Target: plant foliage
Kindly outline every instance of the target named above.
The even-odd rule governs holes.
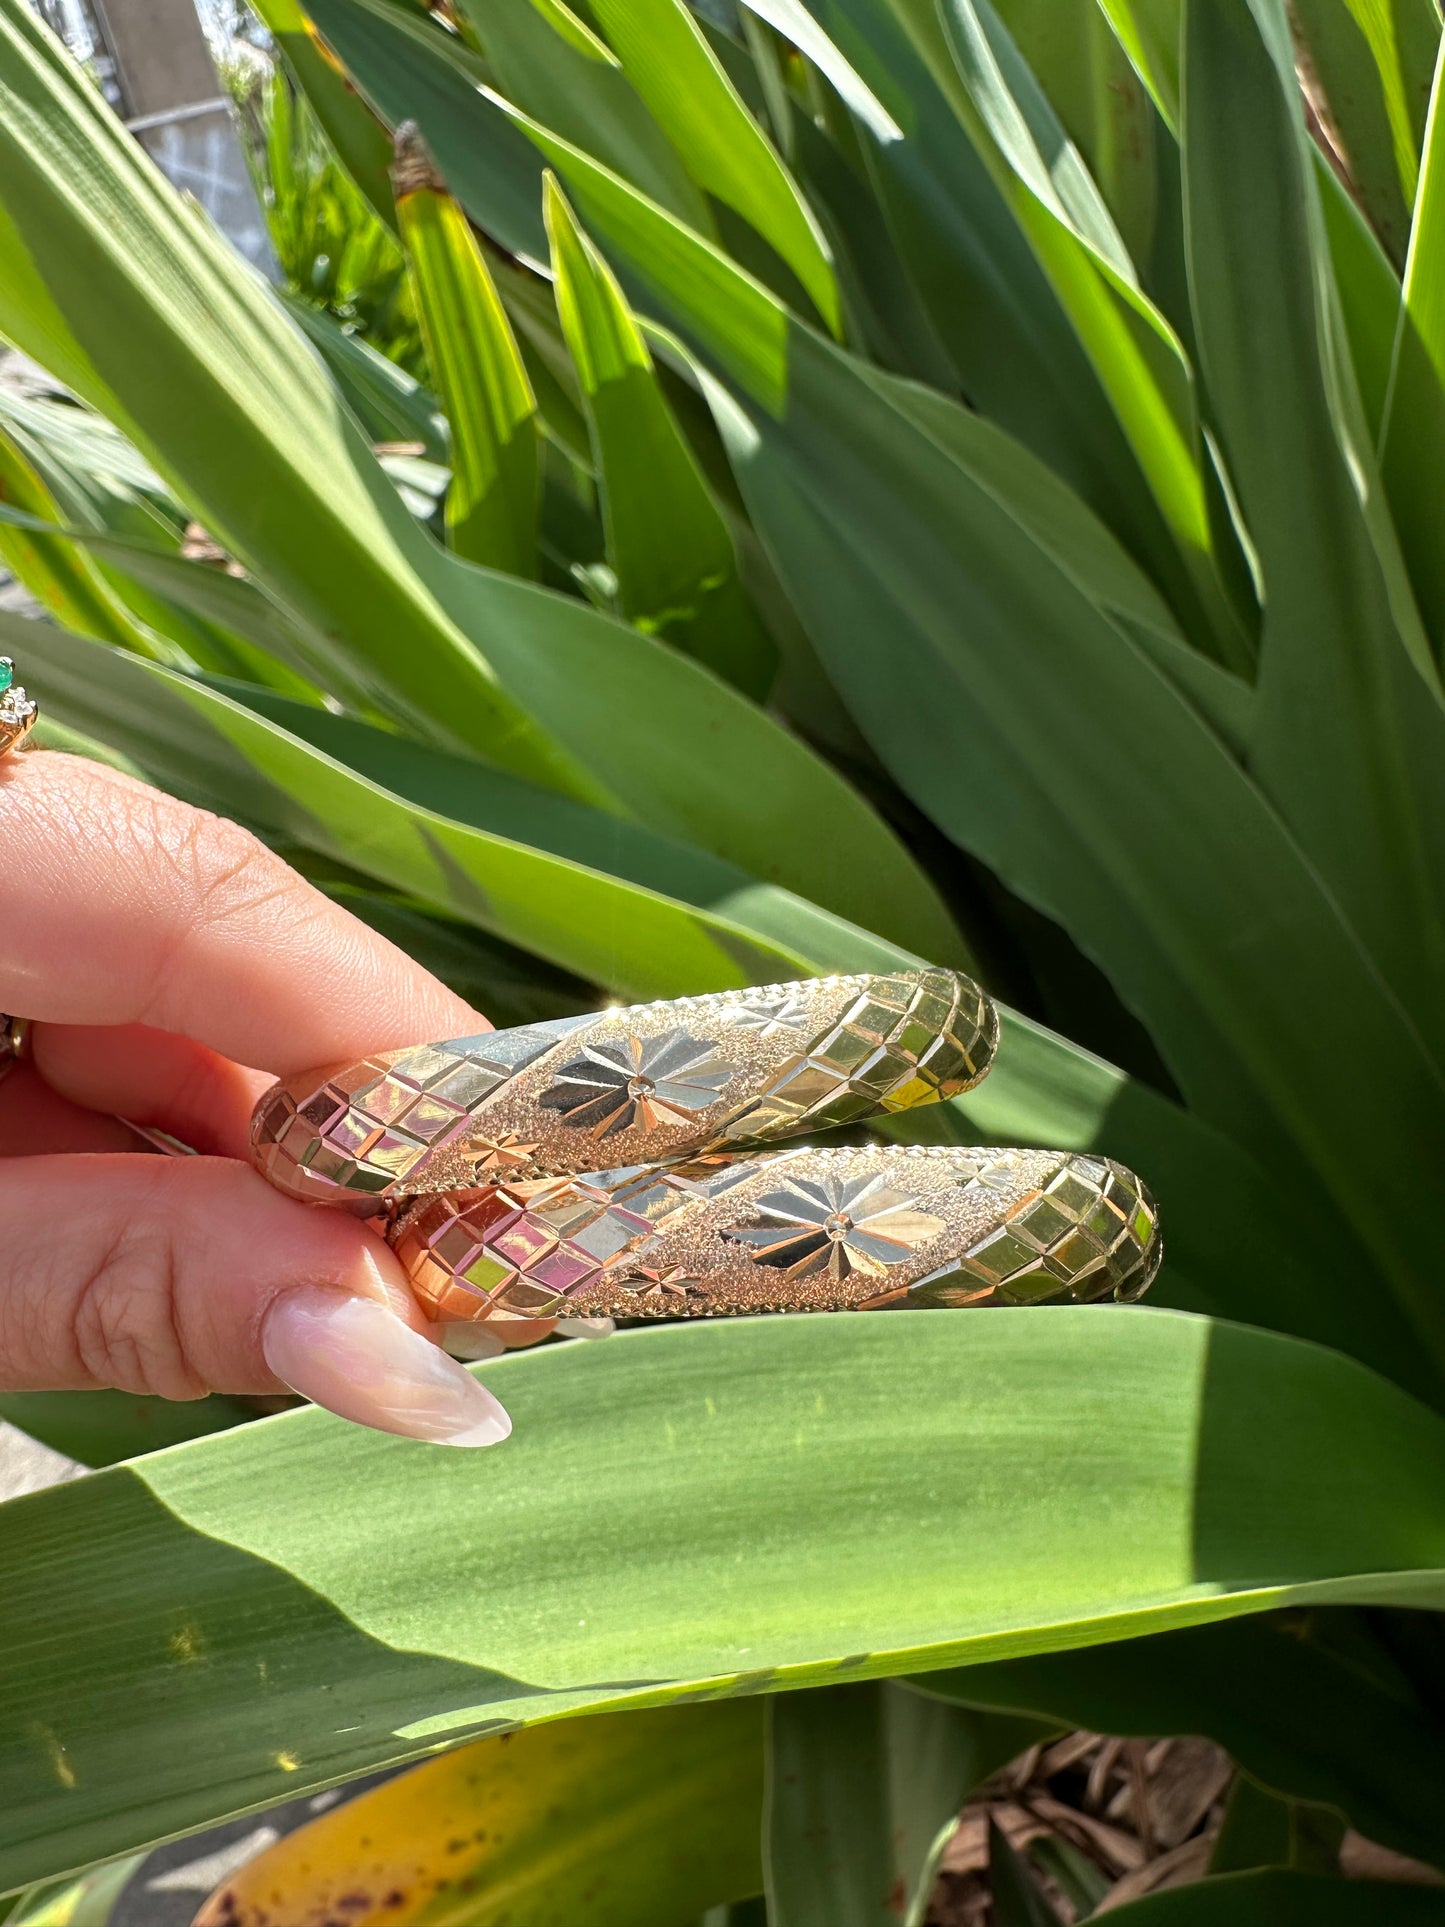
[[[22,0],[0,0],[0,331],[55,377],[51,401],[0,405],[0,545],[54,620],[0,626],[62,734],[249,822],[479,1000],[504,1012],[594,996],[654,997],[926,958],[976,967],[1008,1005],[999,1069],[982,1089],[897,1131],[1096,1148],[1138,1167],[1161,1196],[1170,1253],[1151,1308],[925,1314],[654,1330],[489,1365],[519,1422],[506,1450],[473,1458],[350,1431],[316,1411],[236,1427],[229,1407],[174,1446],[3,1508],[0,1887],[50,1878],[220,1817],[507,1728],[534,1727],[510,1777],[474,1756],[518,1833],[468,1860],[495,1918],[613,1922],[533,1824],[584,1777],[647,1789],[703,1847],[661,1867],[639,1806],[607,1839],[605,1878],[638,1923],[766,1896],[772,1924],[921,1919],[939,1826],[1021,1734],[1060,1726],[1214,1735],[1261,1787],[1332,1810],[1392,1849],[1440,1865],[1445,1356],[1435,1149],[1445,1131],[1445,588],[1433,505],[1445,451],[1445,128],[1434,96],[1440,22],[1425,0],[756,0],[692,12],[679,0],[263,1],[287,74],[271,90],[268,172],[297,307],[263,286],[154,172]],[[1356,1896],[1266,1856],[1119,1913],[1142,1922],[1345,1920]],[[118,1460],[146,1437],[15,1400],[19,1420]],[[1370,1919],[1442,1919],[1432,1891],[1377,1888]],[[378,355],[358,289],[419,332]],[[1003,1842],[998,1893],[1026,1919],[1035,1889]],[[710,1702],[773,1693],[764,1726]],[[423,1768],[455,1800],[466,1752]],[[227,568],[182,542],[199,521]]]

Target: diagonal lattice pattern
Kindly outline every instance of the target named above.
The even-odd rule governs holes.
[[[420,1298],[435,1317],[536,1319],[571,1314],[647,1317],[749,1312],[1029,1302],[1138,1296],[1155,1273],[1161,1252],[1154,1205],[1132,1174],[1104,1159],[1042,1151],[921,1149],[813,1150],[804,1147],[755,1158],[709,1158],[678,1165],[502,1185],[416,1201],[399,1219],[391,1241]]]
[[[954,1096],[984,1075],[996,1047],[997,1016],[977,985],[953,972],[929,970],[912,975],[836,978],[738,991],[587,1016],[378,1055],[342,1071],[279,1084],[259,1104],[252,1126],[253,1155],[266,1177],[292,1195],[369,1212],[409,1195],[469,1187],[494,1174],[527,1178],[584,1171],[598,1162],[598,1143],[618,1165],[650,1158],[683,1159],[722,1145],[735,1148]]]

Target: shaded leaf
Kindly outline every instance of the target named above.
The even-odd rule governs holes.
[[[1435,1927],[1445,1919],[1445,1896],[1430,1889],[1374,1882],[1335,1880],[1293,1872],[1266,1871],[1229,1875],[1162,1892],[1114,1909],[1109,1917],[1119,1927],[1272,1927],[1356,1927],[1364,1919],[1379,1927]]]
[[[770,1927],[892,1927],[919,1919],[927,1902],[935,1860],[970,1790],[1030,1742],[1038,1729],[1029,1721],[968,1713],[903,1692],[889,1682],[836,1686],[777,1696],[768,1701],[768,1805],[764,1837]]]
[[[1213,1738],[1256,1781],[1284,1797],[1337,1809],[1364,1834],[1413,1857],[1436,1861],[1442,1856],[1437,1817],[1445,1788],[1438,1723],[1426,1712],[1370,1678],[1363,1668],[1286,1626],[1245,1623],[1172,1632],[1078,1653],[1009,1661],[923,1677],[913,1684],[974,1706],[1026,1714],[1100,1732],[1140,1736],[1187,1733]]]

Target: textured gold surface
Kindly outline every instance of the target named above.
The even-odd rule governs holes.
[[[492,1177],[534,1178],[652,1159],[675,1160],[823,1129],[954,1096],[977,1082],[990,1064],[997,1041],[997,1013],[975,984],[952,971],[926,970],[910,975],[831,978],[617,1010],[379,1055],[346,1069],[277,1085],[259,1104],[251,1131],[255,1162],[273,1184],[295,1196],[374,1212],[397,1198],[469,1187]]]
[[[684,1317],[742,1313],[1135,1298],[1147,1288],[1160,1258],[1156,1207],[1132,1173],[1101,1157],[1033,1150],[878,1149],[819,1150],[803,1147],[754,1158],[703,1158],[669,1166],[517,1182],[415,1201],[394,1225],[390,1239],[423,1304],[437,1319],[535,1319],[561,1316]]]
[[[0,1081],[25,1057],[28,1043],[29,1025],[27,1020],[0,1013]]]
[[[259,1168],[290,1194],[387,1218],[389,1238],[423,1305],[437,1320],[544,1320],[561,1316],[652,1317],[1135,1298],[1148,1287],[1161,1257],[1155,1204],[1133,1174],[1101,1157],[1041,1150],[800,1147],[749,1156],[760,1143],[883,1115],[965,1091],[987,1071],[997,1043],[997,1015],[970,980],[939,969],[914,974],[827,979],[617,1010],[400,1051],[273,1088],[257,1108],[252,1139]]]

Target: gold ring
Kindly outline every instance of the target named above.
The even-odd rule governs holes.
[[[29,1020],[0,1014],[0,1082],[23,1060],[27,1053],[30,1027]]]
[[[0,758],[19,748],[37,720],[39,707],[14,680],[14,665],[9,657],[0,657]]]
[[[961,1094],[986,1075],[998,1043],[998,1015],[978,985],[948,970],[830,978],[609,1011],[374,1056],[344,1070],[279,1083],[260,1101],[252,1121],[252,1155],[266,1178],[293,1197],[386,1218],[388,1237],[426,1310],[438,1320],[535,1320],[564,1316],[689,1317],[761,1312],[1137,1298],[1150,1284],[1161,1256],[1156,1204],[1134,1174],[1100,1156],[1028,1149],[764,1148],[778,1140],[875,1119]]]

